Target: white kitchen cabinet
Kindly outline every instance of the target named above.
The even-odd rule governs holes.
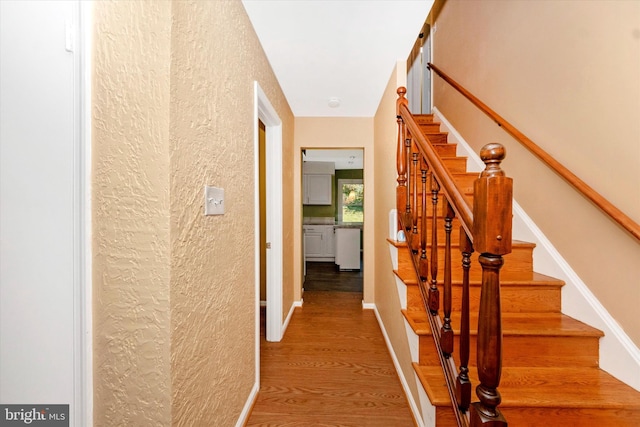
[[[314,226],[314,228],[309,228],[305,227],[304,234],[304,242],[305,254],[306,258],[315,258],[323,256],[323,230],[316,230]]]
[[[339,267],[340,270],[360,270],[360,247],[361,231],[359,228],[349,227],[336,227],[335,232],[335,262]]]
[[[332,225],[304,225],[304,239],[305,261],[335,261],[334,232]]]
[[[325,231],[323,235],[323,240],[325,244],[324,250],[325,250],[324,254],[333,261],[335,257],[335,232],[333,226],[326,226]]]
[[[318,174],[308,174],[303,176],[304,186],[304,204],[309,205],[332,205],[332,175]]]
[[[305,162],[303,166],[303,204],[308,205],[333,205],[333,200],[332,194],[333,184],[334,164],[326,162]]]

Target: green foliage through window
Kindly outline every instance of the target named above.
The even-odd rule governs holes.
[[[362,184],[349,183],[349,184],[342,184],[342,222],[363,222],[363,207],[364,185]]]

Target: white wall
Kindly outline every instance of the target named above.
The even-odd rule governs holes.
[[[78,2],[0,1],[0,401],[4,404],[70,404],[71,425],[82,425],[73,413],[80,406],[82,375],[79,366],[81,351],[79,322],[82,267],[80,215],[81,191],[79,96],[80,82],[78,53],[67,51],[66,25],[78,36],[80,7]]]

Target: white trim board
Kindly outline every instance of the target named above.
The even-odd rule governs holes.
[[[282,328],[282,336],[284,336],[284,332],[285,333],[293,314],[296,307],[302,307],[303,305],[303,300],[299,300],[301,301],[294,301],[291,306]]]
[[[283,296],[282,283],[282,177],[282,123],[275,110],[257,81],[254,81],[254,231],[254,247],[255,261],[254,265],[255,283],[255,298],[254,302],[255,318],[254,340],[255,350],[255,375],[254,386],[241,415],[238,421],[238,426],[244,425],[248,416],[260,386],[260,236],[260,182],[259,169],[260,165],[259,152],[260,139],[259,134],[259,121],[263,122],[266,128],[266,185],[268,194],[266,211],[267,215],[266,227],[267,241],[271,242],[271,248],[267,253],[267,294],[266,335],[268,340],[279,341],[282,336],[282,300]]]
[[[236,423],[236,427],[241,427],[245,426],[248,421],[251,414],[252,409],[256,401],[259,390],[259,384],[255,383],[244,406],[240,416]]]
[[[254,81],[254,113],[255,117],[254,138],[254,171],[255,189],[254,193],[255,205],[255,236],[256,314],[256,328],[257,332],[256,343],[259,352],[260,259],[260,239],[259,232],[260,228],[259,177],[259,121],[263,122],[266,128],[266,189],[267,193],[266,220],[266,240],[271,243],[271,248],[267,250],[267,294],[266,337],[268,341],[279,341],[282,337],[282,303],[283,295],[282,284],[283,233],[282,224],[282,123],[277,113],[257,81]]]
[[[563,313],[603,331],[605,335],[600,341],[599,350],[600,367],[621,381],[640,391],[640,350],[633,342],[556,249],[545,235],[535,224],[518,203],[514,199],[513,208],[513,236],[518,239],[535,243],[534,260],[535,270],[543,274],[555,277],[565,282],[562,292],[562,309]],[[484,169],[484,165],[479,157],[470,146],[438,109],[434,107],[433,112],[441,123],[443,130],[449,132],[450,142],[458,143],[458,154],[469,157],[469,170],[480,171]]]
[[[80,402],[79,407],[76,411],[77,424],[89,427],[93,426],[93,319],[92,266],[92,209],[91,198],[92,152],[91,148],[92,132],[92,63],[93,1],[79,1],[77,47],[79,54],[80,86],[79,113],[80,130],[79,141],[80,186],[79,191],[80,206],[79,231],[79,238],[83,243],[80,248],[80,288],[78,296],[81,335],[79,339],[79,356],[80,364],[78,377],[82,384],[79,388]]]

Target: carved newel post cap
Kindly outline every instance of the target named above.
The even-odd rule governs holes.
[[[408,108],[408,100],[405,96],[405,95],[407,91],[405,87],[402,86],[397,89],[398,98],[396,101],[396,111],[397,117],[400,121],[401,117],[400,114],[400,110],[401,104]]]
[[[500,164],[506,156],[506,150],[504,146],[498,143],[489,143],[482,147],[480,152],[480,156],[486,167],[480,176],[504,176],[504,171],[501,171]]]

